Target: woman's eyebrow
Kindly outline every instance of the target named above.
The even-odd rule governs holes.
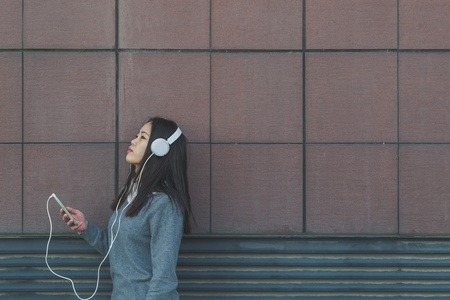
[[[151,135],[147,132],[143,130],[142,129],[141,133],[144,133],[148,135],[149,136]]]

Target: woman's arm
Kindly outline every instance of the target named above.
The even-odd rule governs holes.
[[[99,252],[103,255],[105,255],[108,251],[109,247],[108,246],[108,236],[105,231],[97,227],[86,221],[87,226],[86,230],[80,233],[80,236],[93,247]]]

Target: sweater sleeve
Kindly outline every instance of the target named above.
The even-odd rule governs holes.
[[[108,237],[106,233],[104,231],[88,222],[86,223],[87,227],[85,231],[80,234],[81,237],[99,252],[105,256],[108,250]]]
[[[176,268],[180,244],[183,232],[183,215],[180,209],[166,197],[154,199],[150,207],[151,258],[152,260],[152,278],[149,284],[149,288],[146,296],[146,300],[155,299],[178,299],[178,294],[176,290],[178,283],[176,272]]]

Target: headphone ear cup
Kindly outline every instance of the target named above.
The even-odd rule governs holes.
[[[169,151],[170,150],[170,146],[166,139],[160,138],[158,138],[154,140],[151,145],[151,151],[157,156],[162,157],[166,155]]]

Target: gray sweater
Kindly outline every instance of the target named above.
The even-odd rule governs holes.
[[[176,272],[176,268],[180,244],[183,232],[183,215],[180,209],[171,203],[167,195],[162,193],[156,193],[135,217],[128,217],[122,214],[119,234],[114,242],[109,255],[110,265],[110,271],[113,283],[112,300],[133,299],[137,300],[164,299],[180,299],[176,290],[178,283]],[[105,256],[109,248],[111,238],[111,226],[116,215],[115,211],[109,221],[108,234],[87,222],[87,228],[81,235],[86,241]],[[115,236],[118,226],[118,219],[113,230]],[[125,207],[126,201],[119,210],[119,214]]]

